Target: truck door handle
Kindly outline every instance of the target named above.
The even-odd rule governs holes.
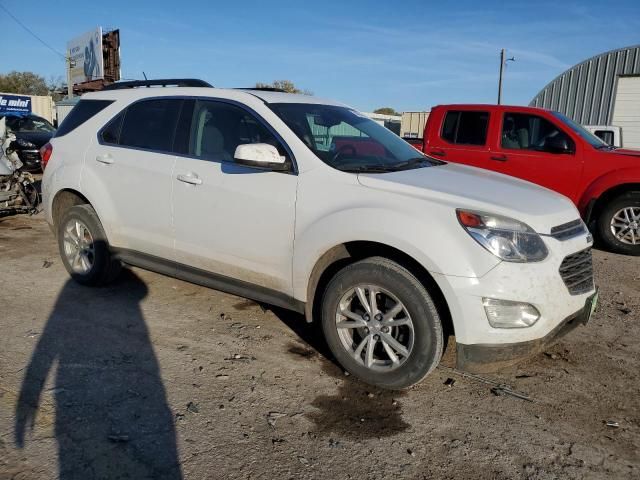
[[[180,181],[189,184],[194,185],[198,185],[202,184],[202,180],[196,175],[191,173],[189,174],[178,174],[176,178]]]
[[[446,152],[443,150],[433,150],[429,152],[432,155],[438,156],[442,156],[442,157],[446,156]]]
[[[96,161],[105,164],[112,164],[114,163],[114,159],[111,155],[107,153],[108,154],[101,154],[96,156]]]
[[[489,157],[491,158],[491,159],[496,161],[500,161],[502,162],[507,161],[508,157],[505,155],[493,155]]]

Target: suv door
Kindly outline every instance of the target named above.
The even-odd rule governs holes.
[[[101,220],[110,237],[112,246],[169,259],[173,253],[173,238],[171,220],[171,176],[176,156],[171,152],[176,124],[183,100],[157,98],[141,100],[130,105],[116,116],[99,131],[97,137],[87,151],[81,182],[83,191],[91,192],[97,200],[95,205]]]
[[[292,258],[297,178],[294,174],[270,171],[238,165],[234,161],[234,153],[237,145],[251,143],[270,143],[292,161],[283,144],[263,121],[252,112],[237,104],[220,100],[188,100],[189,108],[184,108],[178,131],[179,151],[173,175],[173,207],[175,234],[175,253],[180,275],[193,281],[208,283],[233,279],[264,287],[269,290],[292,294]]]
[[[555,123],[539,115],[528,113],[506,110],[502,116],[500,128],[501,133],[494,149],[495,155],[499,160],[493,162],[491,169],[530,181],[558,192],[576,201],[576,194],[582,169],[579,153],[571,136]],[[566,144],[566,151],[557,147],[562,144]]]
[[[429,145],[425,152],[426,154],[436,158],[457,163],[461,163],[483,168],[488,168],[489,150],[487,143],[490,115],[488,111],[480,110],[446,110],[442,116],[439,132],[429,139]]]

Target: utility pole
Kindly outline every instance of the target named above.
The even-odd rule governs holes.
[[[502,90],[503,75],[503,71],[505,60],[504,61],[505,53],[505,48],[501,49],[500,58],[499,79],[497,104],[499,105],[501,104]]]
[[[497,105],[501,105],[502,95],[503,75],[504,69],[506,66],[506,62],[511,61],[515,61],[515,56],[507,59],[505,58],[506,50],[503,48],[500,53],[500,58],[499,79],[498,92],[498,96]]]
[[[72,99],[73,97],[73,88],[71,72],[71,68],[75,66],[75,62],[71,59],[70,52],[69,53],[68,51],[66,60],[67,76],[67,93],[68,99]]]

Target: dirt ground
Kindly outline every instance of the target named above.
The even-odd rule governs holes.
[[[58,256],[56,244],[41,216],[0,218],[0,479],[129,479],[312,478],[565,479],[640,478],[640,259],[594,251],[596,278],[602,301],[592,321],[531,361],[489,377],[530,395],[532,402],[493,394],[489,386],[439,368],[418,386],[402,393],[379,391],[347,377],[331,360],[317,330],[297,315],[139,269],[128,270],[121,280],[109,288],[91,289],[71,283]]]

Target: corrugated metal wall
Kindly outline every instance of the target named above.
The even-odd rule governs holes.
[[[615,98],[616,80],[619,75],[640,74],[640,44],[607,52],[589,59],[564,72],[551,82],[531,101],[530,106],[541,107],[561,112],[576,121],[584,125],[607,125],[611,123]]]

